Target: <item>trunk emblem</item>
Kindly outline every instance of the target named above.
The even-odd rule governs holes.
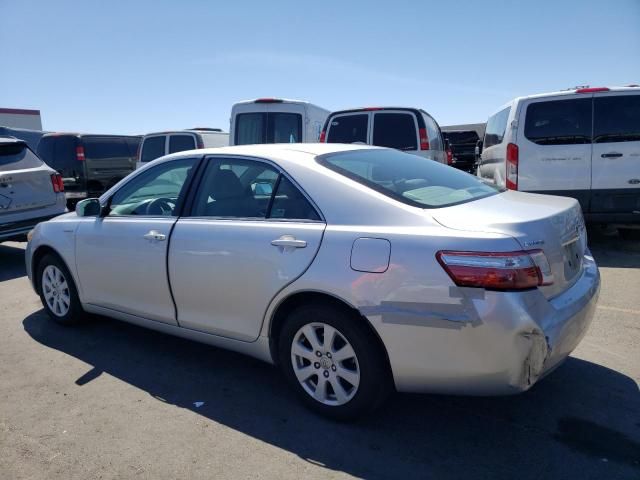
[[[543,240],[533,240],[529,241],[525,241],[524,243],[524,246],[528,248],[528,247],[539,246],[544,244],[546,242]]]

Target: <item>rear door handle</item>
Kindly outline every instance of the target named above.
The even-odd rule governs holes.
[[[166,235],[159,232],[155,230],[152,230],[143,236],[146,240],[155,241],[162,241],[166,240]]]
[[[303,240],[299,240],[294,237],[290,235],[284,235],[277,239],[271,241],[271,245],[278,247],[289,248],[304,248],[307,246],[307,242]]]
[[[601,157],[604,158],[618,158],[623,156],[623,154],[621,153],[611,152],[613,153],[605,153],[601,154]]]

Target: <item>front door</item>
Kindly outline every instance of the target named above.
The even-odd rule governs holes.
[[[605,94],[595,94],[594,99],[594,124],[592,170],[592,189],[591,212],[596,213],[637,213],[640,221],[640,94],[633,95],[628,92],[612,92]]]
[[[122,186],[110,199],[110,211],[105,217],[89,218],[80,223],[76,235],[76,254],[78,273],[84,301],[91,304],[166,323],[175,324],[175,308],[171,297],[166,268],[167,247],[172,228],[176,221],[178,208],[195,159],[189,158],[162,163],[144,172]]]
[[[199,190],[194,198],[190,214],[179,219],[172,234],[169,255],[169,274],[178,314],[178,323],[182,327],[246,341],[255,340],[258,336],[267,307],[277,293],[304,273],[314,258],[320,245],[325,226],[316,210],[293,182],[273,165],[265,161],[218,157],[209,158]]]

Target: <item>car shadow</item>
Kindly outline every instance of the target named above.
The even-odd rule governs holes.
[[[182,408],[292,453],[305,460],[330,470],[366,478],[574,478],[610,478],[637,475],[640,471],[640,397],[636,382],[621,373],[574,357],[527,393],[513,397],[472,398],[445,396],[397,394],[377,413],[356,423],[342,424],[325,420],[304,409],[287,386],[276,368],[245,356],[103,318],[96,319],[76,328],[58,327],[42,310],[23,319],[24,329],[36,342],[77,358],[92,367],[78,379],[70,379],[78,389],[99,377],[103,372],[146,392],[155,399]]]
[[[615,229],[600,228],[596,226],[591,226],[588,230],[589,247],[599,267],[624,268],[640,268],[640,241],[632,240],[628,240],[621,238]]]
[[[0,244],[0,281],[12,280],[26,275],[25,258],[25,253],[24,249],[4,244]]]

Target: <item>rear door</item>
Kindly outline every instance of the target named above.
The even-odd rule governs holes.
[[[640,94],[626,91],[594,95],[594,120],[591,213],[640,213]]]
[[[319,214],[298,187],[275,166],[269,162],[252,159],[214,157],[207,158],[208,164],[194,198],[190,214],[179,219],[171,236],[169,256],[169,276],[178,314],[178,324],[183,327],[245,341],[254,341],[258,336],[266,309],[272,299],[280,290],[303,274],[314,258],[319,247],[325,226]]]
[[[93,136],[83,136],[81,139],[84,149],[87,177],[87,188],[91,195],[99,195],[133,171],[135,168],[135,159],[131,154],[128,146],[123,137]]]
[[[519,116],[525,120],[519,122],[517,140],[519,152],[518,171],[518,190],[561,195],[576,198],[585,212],[589,210],[591,178],[592,95],[573,94],[567,96],[530,100],[523,104],[523,112]]]
[[[326,139],[326,143],[342,143],[349,144],[353,143],[370,144],[372,139],[369,134],[370,130],[371,116],[369,112],[353,112],[333,115],[329,118]]]
[[[34,210],[56,204],[57,198],[52,186],[51,171],[23,142],[0,144],[0,219],[6,215]]]

